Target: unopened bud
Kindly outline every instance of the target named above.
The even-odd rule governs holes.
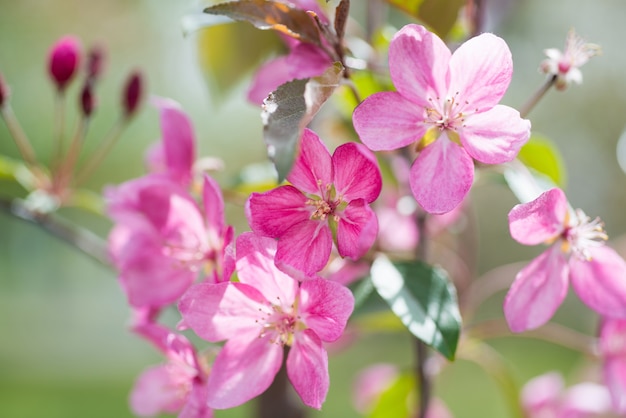
[[[143,89],[143,77],[139,71],[134,71],[127,80],[124,91],[123,102],[123,106],[126,118],[135,113],[140,103],[142,97]]]
[[[105,52],[105,48],[101,45],[94,45],[89,51],[87,57],[87,79],[94,80],[98,79],[102,72],[104,64]]]
[[[88,81],[85,84],[81,93],[81,109],[85,117],[90,117],[95,107],[96,103],[95,96],[94,98],[92,83]]]
[[[81,51],[80,41],[76,38],[72,36],[64,36],[55,43],[50,50],[49,57],[49,71],[51,76],[56,84],[59,91],[62,91],[75,74],[79,64]]]
[[[0,107],[2,107],[8,100],[10,93],[10,91],[8,87],[5,83],[2,75],[0,72]]]

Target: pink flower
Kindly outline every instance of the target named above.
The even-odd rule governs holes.
[[[202,211],[187,191],[178,184],[160,176],[154,175],[130,181],[107,191],[108,213],[116,223],[109,237],[109,248],[113,261],[120,273],[120,280],[131,305],[135,307],[160,307],[176,301],[193,282],[202,270],[206,269],[212,282],[228,279],[234,268],[234,260],[229,248],[233,235],[232,227],[224,225],[224,206],[219,187],[215,181],[208,176],[204,177],[203,198],[204,206]]]
[[[78,68],[81,56],[81,45],[79,39],[73,36],[64,36],[57,41],[51,48],[49,53],[48,64],[49,72],[59,91],[63,91],[74,76]]]
[[[208,382],[208,405],[216,409],[230,408],[241,404],[262,393],[269,387],[283,362],[284,347],[290,347],[286,362],[287,374],[296,391],[308,407],[320,408],[325,399],[329,384],[327,354],[322,342],[332,342],[340,337],[353,308],[354,300],[348,289],[334,282],[316,278],[301,283],[277,269],[274,262],[277,241],[251,233],[244,233],[237,238],[237,268],[239,283],[204,283],[193,286],[182,298],[179,307],[183,320],[183,325],[191,327],[201,338],[213,342],[227,340],[214,362]]]
[[[586,43],[572,30],[568,31],[564,52],[554,48],[547,49],[544,51],[547,57],[541,64],[540,69],[543,73],[556,77],[555,85],[558,90],[564,90],[573,82],[577,84],[582,84],[582,73],[579,68],[583,65],[592,57],[600,53],[600,47],[594,44]]]
[[[130,399],[131,408],[136,415],[144,417],[151,417],[163,413],[175,413],[180,411],[179,418],[213,418],[213,412],[206,404],[208,367],[202,359],[198,357],[193,346],[184,336],[176,334],[162,326],[149,321],[135,324],[133,331],[145,337],[151,342],[165,355],[168,360],[166,364],[151,367],[143,372],[137,379],[131,392]]]
[[[381,176],[375,159],[367,149],[356,143],[347,143],[339,146],[331,157],[327,149],[313,131],[305,130],[301,142],[301,150],[292,170],[287,177],[291,185],[282,186],[264,193],[252,193],[247,204],[247,217],[253,231],[266,236],[279,239],[276,260],[278,267],[295,276],[295,270],[311,275],[321,270],[329,259],[334,237],[339,254],[343,257],[359,258],[369,249],[375,240],[378,228],[377,219],[369,204],[377,198],[382,186]]]
[[[576,292],[583,302],[600,314],[613,317],[626,317],[626,262],[612,249],[603,244],[607,237],[598,218],[591,220],[580,209],[572,211],[562,190],[555,188],[544,193],[533,201],[515,206],[509,214],[510,231],[513,238],[524,245],[551,244],[550,248],[533,260],[529,265],[519,272],[504,301],[504,312],[510,328],[515,333],[539,327],[548,321],[565,298],[570,280]]]
[[[472,185],[474,173],[473,159],[489,164],[499,164],[513,160],[522,145],[528,140],[530,133],[530,122],[521,118],[516,110],[498,103],[506,91],[512,76],[512,61],[510,51],[503,40],[491,34],[482,34],[464,43],[452,54],[442,40],[421,26],[410,24],[401,29],[391,41],[389,52],[390,75],[397,91],[377,93],[369,97],[355,109],[353,117],[354,127],[364,144],[373,150],[391,150],[414,144],[420,152],[410,171],[410,184],[412,192],[419,204],[429,213],[446,213],[459,205]]]
[[[564,384],[562,376],[555,372],[551,372],[537,377],[527,382],[522,391],[521,398],[522,406],[528,418],[584,418],[594,416],[610,411],[610,398],[607,389],[603,386],[591,382],[581,383],[564,390]]]
[[[251,103],[260,105],[269,94],[283,84],[296,79],[302,79],[321,75],[326,69],[332,65],[332,60],[323,48],[313,44],[300,41],[285,35],[281,37],[289,49],[289,53],[285,56],[278,57],[264,64],[256,73],[248,92],[248,99]],[[327,23],[328,19],[316,0],[296,0],[288,2],[301,9],[314,12],[322,22]]]
[[[626,320],[620,319],[616,319],[604,318],[600,330],[600,342],[599,344],[600,354],[603,360],[603,371],[604,381],[610,392],[614,410],[622,414],[626,414]]]

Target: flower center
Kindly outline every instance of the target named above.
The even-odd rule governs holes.
[[[426,114],[425,123],[433,125],[439,128],[440,131],[447,130],[457,131],[457,129],[463,126],[463,123],[468,115],[468,113],[464,111],[470,103],[466,101],[463,104],[459,98],[459,92],[456,92],[452,97],[448,97],[442,102],[440,98],[427,98],[431,105],[432,106],[425,108]]]
[[[293,336],[295,332],[305,328],[301,321],[294,303],[289,311],[284,310],[281,305],[275,305],[268,302],[266,308],[258,308],[262,316],[254,322],[262,326],[262,330],[258,338],[263,338],[269,335],[271,343],[283,346],[287,345],[290,346],[293,342]]]
[[[320,187],[321,196],[315,196],[309,199],[305,203],[306,206],[310,206],[314,209],[311,213],[311,220],[325,221],[328,217],[333,216],[334,220],[338,222],[338,217],[335,212],[343,200],[342,196],[335,197],[335,191],[332,184],[327,184],[323,189],[321,186],[322,182],[318,179],[318,184]]]
[[[575,213],[571,222],[566,221],[567,226],[562,234],[563,241],[562,246],[564,251],[573,253],[578,258],[589,261],[592,259],[590,249],[602,246],[608,237],[603,228],[603,223],[598,216],[592,220],[581,209],[576,209]]]

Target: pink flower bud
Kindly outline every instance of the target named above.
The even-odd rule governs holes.
[[[5,83],[2,75],[0,72],[0,106],[1,108],[8,99],[10,94],[10,91],[8,87]]]
[[[49,55],[49,70],[50,74],[60,91],[64,90],[67,84],[75,74],[79,64],[81,52],[81,47],[80,42],[76,37],[70,36],[64,36],[55,43],[51,49]]]
[[[127,80],[124,91],[123,102],[124,112],[127,117],[131,116],[137,109],[140,103],[143,91],[143,77],[139,71],[134,71]]]
[[[106,52],[104,46],[98,44],[92,47],[89,51],[87,57],[87,67],[86,65],[87,75],[88,79],[93,80],[97,79],[101,74],[103,69]]]
[[[80,99],[81,103],[81,109],[85,117],[90,117],[96,105],[96,101],[93,92],[93,88],[92,83],[88,81],[85,84],[82,91]]]

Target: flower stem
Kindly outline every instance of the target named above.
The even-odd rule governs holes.
[[[14,114],[10,105],[7,103],[0,107],[0,114],[4,120],[10,133],[13,138],[24,161],[31,168],[37,167],[38,165],[35,153],[25,133]]]
[[[416,345],[416,367],[415,365],[416,380],[419,385],[419,403],[418,418],[426,418],[430,402],[431,394],[432,384],[426,370],[426,363],[428,359],[428,349],[425,343],[419,339],[415,337]],[[416,256],[417,260],[426,262],[428,253],[428,238],[426,224],[428,214],[421,210],[417,212],[416,218],[419,237],[419,242],[416,251]]]
[[[61,162],[55,175],[55,185],[62,189],[69,186],[72,177],[72,173],[75,168],[76,162],[86,135],[88,124],[88,118],[83,116],[80,120],[66,156]]]
[[[291,389],[286,370],[286,360],[289,352],[289,348],[285,346],[283,358],[283,363],[280,369],[269,388],[264,393],[259,396],[257,406],[257,418],[304,418],[306,413],[301,403],[299,403],[295,394]]]
[[[65,96],[64,91],[59,90],[55,98],[55,119],[54,142],[54,155],[50,167],[53,172],[61,162],[63,152],[63,148],[65,124]]]
[[[546,81],[523,106],[520,111],[520,116],[525,119],[530,112],[545,94],[554,84],[557,78],[557,75],[553,75],[553,76],[547,79]]]
[[[95,171],[118,140],[123,130],[127,125],[129,118],[124,117],[117,122],[113,127],[110,132],[96,151],[77,174],[75,182],[75,186],[81,183]]]

